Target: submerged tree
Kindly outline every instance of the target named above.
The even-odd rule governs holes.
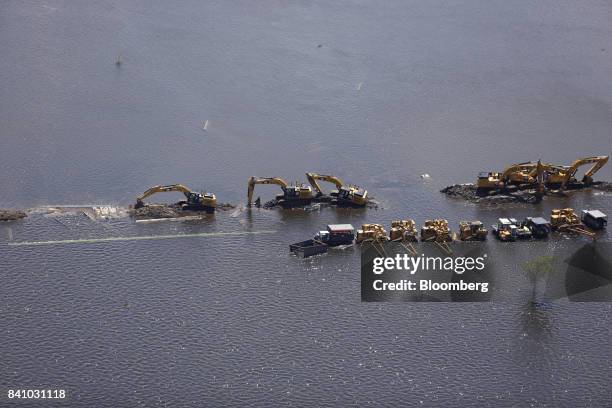
[[[541,256],[528,261],[522,266],[522,268],[529,280],[533,284],[532,293],[532,303],[536,304],[539,297],[539,293],[538,289],[548,276],[554,271],[555,259],[553,256],[547,255],[545,256]]]

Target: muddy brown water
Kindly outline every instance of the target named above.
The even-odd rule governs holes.
[[[72,406],[279,406],[395,405],[400,406],[609,406],[611,304],[556,302],[536,311],[526,308],[525,292],[504,303],[464,304],[439,303],[361,304],[358,247],[302,261],[289,256],[288,244],[310,238],[328,223],[383,223],[402,218],[447,218],[455,231],[461,219],[480,219],[488,226],[501,216],[548,215],[553,207],[596,208],[612,214],[610,191],[588,191],[548,198],[536,205],[518,204],[491,209],[444,196],[438,190],[450,184],[472,182],[479,171],[501,170],[506,164],[537,159],[562,164],[583,156],[611,153],[612,101],[609,74],[612,69],[612,7],[604,2],[399,1],[379,2],[187,2],[175,3],[129,1],[69,2],[4,2],[0,16],[0,208],[101,204],[125,207],[151,185],[177,183],[216,194],[220,202],[236,203],[239,207],[197,220],[139,223],[128,217],[97,222],[79,213],[58,216],[35,212],[23,221],[0,224],[2,401],[8,388],[64,388]],[[367,188],[380,202],[379,209],[322,209],[318,211],[244,210],[248,176],[280,176],[289,181],[304,181],[307,171],[332,174]],[[488,239],[487,251],[508,266],[508,278],[524,284],[511,248]],[[105,237],[173,236],[191,235],[182,239],[95,241]],[[83,240],[79,244],[12,245],[8,242]],[[272,186],[256,186],[263,203],[279,192]],[[612,165],[600,170],[596,179],[612,180]],[[218,235],[223,232],[269,231],[264,234]],[[158,200],[177,201],[181,196],[170,194]],[[21,403],[52,407],[48,401]]]

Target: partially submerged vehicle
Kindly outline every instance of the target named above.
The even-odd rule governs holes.
[[[381,224],[363,224],[361,229],[357,230],[356,238],[356,242],[360,243],[368,241],[383,242],[388,241],[387,232]]]
[[[355,239],[355,232],[354,227],[350,224],[329,224],[326,230],[320,231],[315,235],[314,239],[303,241],[290,245],[290,251],[301,257],[308,257],[320,254],[326,253],[329,247],[333,247],[345,245],[352,245]]]
[[[355,239],[355,232],[354,227],[350,224],[329,224],[326,230],[320,231],[316,234],[314,240],[324,243],[330,246],[351,245]]]
[[[392,221],[389,236],[391,241],[397,241],[418,242],[418,233],[414,219],[406,219],[404,220],[398,220]]]
[[[607,224],[607,215],[599,210],[583,210],[581,216],[581,220],[585,225],[594,230],[601,230],[606,228]]]
[[[465,241],[485,241],[488,234],[488,230],[484,226],[482,222],[477,220],[472,221],[461,221],[459,224],[460,228],[459,235],[460,240]]]
[[[565,208],[563,209],[553,209],[551,212],[551,226],[553,231],[572,233],[580,234],[594,239],[596,234],[589,230],[582,224],[581,220],[572,208]]]
[[[433,220],[426,220],[424,224],[421,229],[421,241],[426,242],[453,242],[452,234],[448,225],[448,221],[444,219],[435,219]]]
[[[313,239],[291,244],[290,247],[290,252],[294,253],[298,256],[304,258],[325,253],[328,251],[329,246],[326,244]]]
[[[510,242],[515,241],[518,237],[517,228],[516,224],[512,222],[510,218],[499,218],[497,225],[493,225],[492,228],[493,234],[501,241],[506,242]]]
[[[550,234],[551,230],[551,225],[549,221],[542,217],[526,217],[521,226],[529,229],[531,233],[534,238],[545,238]]]

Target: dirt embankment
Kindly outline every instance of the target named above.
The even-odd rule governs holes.
[[[0,221],[7,221],[18,220],[27,217],[27,215],[24,211],[18,210],[17,210],[0,209]]]
[[[476,186],[472,184],[457,184],[442,189],[441,192],[451,197],[459,198],[476,203],[494,204],[513,203],[535,203],[539,201],[539,199],[533,190],[519,190],[511,192],[507,191],[497,191],[488,193],[484,193],[477,190]]]
[[[137,218],[145,219],[174,218],[198,215],[204,214],[208,212],[189,209],[183,209],[181,203],[176,203],[174,204],[149,204],[137,209],[131,209],[130,213]],[[215,210],[218,211],[228,211],[237,207],[235,205],[228,203],[218,203]]]
[[[335,201],[326,197],[313,199],[311,204],[303,204],[290,206],[284,205],[281,200],[273,199],[260,204],[257,200],[254,204],[255,207],[267,209],[280,208],[302,208],[307,211],[314,210],[319,208],[332,206],[342,208],[348,208],[363,209],[363,206],[339,205]],[[378,201],[373,199],[369,199],[364,208],[377,209],[380,207]]]
[[[440,191],[448,196],[463,199],[474,203],[493,204],[516,203],[537,203],[541,201],[534,189],[523,189],[517,188],[510,190],[505,190],[479,191],[474,184],[456,184],[445,188]],[[608,192],[612,192],[612,183],[604,182],[596,182],[589,186],[577,183],[567,187],[569,191],[581,190],[589,188]],[[552,196],[563,196],[567,193],[557,190],[548,190],[545,195]]]

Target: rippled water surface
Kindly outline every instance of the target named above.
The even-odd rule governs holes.
[[[58,215],[35,212],[22,222],[0,224],[2,398],[0,406],[9,404],[4,393],[9,388],[64,388],[74,406],[378,405],[417,406],[610,406],[610,304],[559,301],[540,309],[527,307],[528,294],[517,292],[515,300],[499,303],[361,304],[358,247],[306,260],[289,257],[287,244],[307,238],[330,222],[389,222],[398,218],[447,218],[454,229],[460,219],[480,219],[491,225],[498,216],[548,215],[554,207],[597,208],[612,214],[611,193],[580,192],[566,198],[549,198],[539,205],[489,209],[444,197],[438,189],[455,182],[472,182],[476,172],[528,160],[568,163],[579,157],[610,153],[612,122],[612,6],[605,2],[449,2],[445,1],[333,2],[118,2],[6,1],[0,16],[0,207],[33,208],[65,204],[129,205],[147,186],[177,182],[216,193],[220,201],[237,203],[239,208],[197,221],[137,223],[129,217],[95,222],[80,213]],[[379,210],[244,211],[247,176],[277,176],[301,181],[306,171],[335,174],[366,187],[381,203]],[[19,242],[197,234],[191,238],[14,246]],[[486,249],[508,266],[508,281],[525,284],[508,249],[490,239]],[[596,178],[612,180],[612,166],[607,164]],[[278,191],[262,186],[256,194],[269,199]]]

